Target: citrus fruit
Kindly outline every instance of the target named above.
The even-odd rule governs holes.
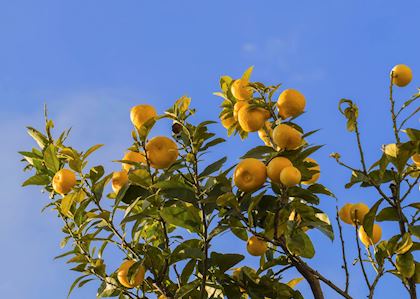
[[[295,185],[300,183],[301,179],[301,174],[299,170],[293,166],[286,166],[280,173],[280,181],[283,185],[287,187],[291,187]]]
[[[232,95],[239,101],[247,101],[251,99],[252,97],[253,92],[251,87],[249,87],[249,83],[247,80],[243,79],[237,79],[232,83],[231,88]]]
[[[412,78],[413,75],[411,70],[409,66],[402,64],[401,64],[394,66],[394,67],[391,72],[392,79],[392,83],[400,87],[403,87],[407,85],[411,82]]]
[[[112,188],[115,194],[118,194],[122,187],[124,187],[128,182],[128,175],[126,171],[122,170],[123,171],[114,172],[112,176]]]
[[[347,203],[340,209],[338,213],[341,220],[346,223],[349,224],[353,224],[353,220],[352,222],[350,211],[353,204],[349,203]]]
[[[362,203],[356,203],[355,205],[354,203],[350,209],[350,215],[353,222],[354,223],[362,224],[365,216],[369,211],[369,207],[366,204]]]
[[[288,159],[284,157],[276,157],[270,161],[267,166],[267,175],[271,180],[272,181],[276,183],[280,183],[280,174],[282,170],[286,167],[291,166],[293,166],[291,161]]]
[[[148,121],[148,120],[157,116],[157,113],[154,107],[150,105],[146,104],[141,104],[143,105],[138,105],[131,108],[130,117],[133,124],[137,129],[140,129],[142,125]]]
[[[238,113],[238,121],[242,129],[247,132],[254,132],[260,130],[264,125],[267,118],[267,113],[265,109],[259,107],[255,108],[250,108],[250,104],[248,104],[241,107]]]
[[[297,148],[302,145],[302,140],[301,133],[294,128],[288,125],[284,124],[280,124],[274,128],[273,133],[273,140],[276,145],[281,149],[283,149],[292,150]]]
[[[148,158],[152,167],[158,169],[164,169],[169,167],[177,160],[178,154],[178,149],[176,143],[171,139],[167,137],[163,136],[157,136],[148,141],[146,145],[146,149]]]
[[[280,116],[284,119],[290,117],[295,117],[299,115],[304,111],[306,103],[305,96],[297,90],[293,89],[287,89],[282,92],[279,97],[277,102],[277,106],[279,111]]]
[[[56,173],[53,178],[52,184],[54,191],[60,194],[66,194],[70,192],[72,188],[76,185],[76,177],[74,172],[68,169],[62,169],[57,172]]]
[[[358,233],[359,238],[363,244],[367,247],[368,247],[377,243],[381,240],[382,234],[382,229],[378,224],[374,224],[373,228],[372,237],[373,238],[369,238],[362,225],[361,228],[360,226]]]
[[[318,181],[318,180],[320,176],[320,167],[318,163],[313,159],[308,157],[303,160],[306,162],[308,162],[316,164],[316,165],[309,168],[309,170],[311,170],[318,171],[318,172],[312,175],[311,179],[310,179],[306,181],[302,181],[302,184],[308,185],[313,184]]]
[[[234,184],[241,190],[245,192],[250,192],[256,190],[263,185],[266,179],[267,173],[266,167],[264,163],[254,158],[246,158],[239,163],[236,167],[233,176]]]
[[[414,154],[411,158],[413,162],[414,162],[417,167],[420,167],[420,154],[416,153],[418,154]]]
[[[248,253],[254,256],[259,256],[264,255],[268,248],[266,242],[262,240],[255,236],[253,236],[249,238],[247,242],[247,249]]]
[[[130,267],[135,264],[135,260],[128,260],[124,262],[123,262],[120,267],[118,271],[117,277],[120,284],[127,288],[132,288],[140,286],[143,283],[145,274],[145,268],[141,265],[140,264],[140,269],[137,269],[137,273],[130,282],[128,275]]]
[[[146,160],[143,154],[137,152],[129,151],[124,155],[125,156],[121,159],[124,160],[129,161],[137,163],[146,163]],[[128,172],[130,169],[134,168],[134,165],[125,163],[122,163],[122,169]]]
[[[233,111],[234,120],[236,121],[238,120],[238,116],[239,110],[243,107],[247,105],[249,105],[247,101],[239,101],[235,103]]]
[[[229,129],[235,122],[235,121],[234,117],[225,117],[223,118],[222,116],[221,121],[222,125],[225,129]]]

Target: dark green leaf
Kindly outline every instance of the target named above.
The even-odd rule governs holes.
[[[376,215],[376,213],[379,207],[383,200],[383,198],[379,200],[369,209],[369,211],[365,216],[363,220],[363,228],[368,236],[371,238],[372,238],[373,228],[374,222]]]

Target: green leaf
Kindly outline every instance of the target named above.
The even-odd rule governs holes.
[[[210,264],[218,268],[222,272],[226,272],[226,271],[234,266],[244,259],[244,256],[239,254],[225,254],[214,252],[212,252],[210,256]]]
[[[181,286],[187,284],[188,281],[195,268],[197,262],[195,259],[191,259],[184,267],[181,274],[180,279]]]
[[[22,183],[22,187],[24,187],[30,185],[47,185],[50,181],[50,180],[49,176],[36,174],[28,179],[24,182]]]
[[[335,197],[335,195],[327,188],[325,186],[318,183],[311,185],[306,189],[314,193],[318,194],[322,194],[336,198]]]
[[[383,198],[379,200],[369,209],[369,211],[365,216],[363,220],[363,228],[368,236],[371,238],[372,238],[373,228],[374,222],[376,215],[376,213],[379,207],[383,200]]]
[[[286,244],[289,251],[298,256],[301,256],[307,258],[311,258],[315,255],[315,251],[312,242],[308,236],[300,229],[296,229],[290,233],[290,232],[286,234]]]
[[[411,234],[415,236],[419,239],[420,239],[420,225],[409,225],[408,228]]]
[[[386,207],[379,212],[376,217],[376,221],[380,222],[387,221],[399,221],[399,217],[396,209],[392,207]]]
[[[196,279],[196,280],[184,285],[176,291],[175,295],[175,299],[187,298],[184,296],[186,296],[199,287],[201,283],[201,281],[200,279]]]
[[[395,250],[395,253],[400,254],[404,254],[410,250],[413,245],[412,238],[411,240],[411,236],[409,233],[405,233],[403,236],[401,241],[397,243],[397,246]]]
[[[248,239],[247,231],[246,230],[242,223],[237,219],[233,218],[231,218],[229,224],[231,228],[232,233],[240,239],[244,241],[247,241]]]
[[[31,127],[27,127],[27,131],[30,136],[37,142],[38,146],[43,150],[48,143],[48,139],[42,133],[35,129]]]
[[[221,168],[226,161],[228,157],[224,157],[207,166],[199,175],[200,178],[205,177],[221,169]]]
[[[50,170],[55,173],[59,170],[60,165],[59,161],[57,157],[57,154],[55,146],[52,144],[50,144],[46,149],[44,153],[44,160],[46,167]]]
[[[163,208],[160,213],[163,219],[170,224],[180,227],[182,227],[192,232],[201,233],[201,223],[200,210],[188,203],[178,202],[172,206]]]
[[[111,180],[112,176],[112,174],[110,174],[106,176],[101,180],[95,184],[92,188],[92,190],[95,196],[98,201],[102,198],[104,188],[107,183]]]
[[[84,153],[82,161],[83,160],[84,160],[91,154],[95,151],[102,147],[104,145],[102,144],[99,144],[95,145],[89,148],[86,152],[87,153]]]
[[[80,281],[85,278],[89,276],[90,275],[84,275],[79,277],[72,283],[72,284],[70,288],[68,293],[67,298],[69,298],[72,292],[78,283]]]
[[[415,141],[419,141],[420,139],[420,130],[412,128],[409,128],[405,129],[405,131],[410,139],[410,140]]]
[[[64,197],[63,198],[61,202],[61,213],[70,218],[72,217],[72,214],[70,212],[71,207],[75,200],[75,193],[71,193],[69,194],[68,194]]]
[[[243,74],[242,77],[243,80],[250,81],[250,78],[253,71],[254,66],[249,67]]]
[[[246,154],[241,157],[241,159],[250,158],[261,158],[268,154],[271,154],[275,152],[275,151],[272,147],[266,146],[258,146],[248,151]]]
[[[408,252],[409,253],[401,254],[397,255],[396,259],[396,263],[397,269],[403,277],[409,278],[413,276],[415,272],[415,266],[414,259],[412,254]]]
[[[194,190],[188,185],[180,180],[169,180],[167,181],[160,181],[153,185],[152,187],[159,189],[169,198],[173,199],[175,198],[183,200],[191,203],[195,201],[196,196]]]
[[[221,143],[225,142],[226,140],[222,138],[216,138],[212,140],[207,143],[200,148],[200,151],[204,151],[211,147],[212,147]]]

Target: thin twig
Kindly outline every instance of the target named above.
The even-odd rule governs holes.
[[[365,281],[369,289],[371,288],[370,282],[369,282],[367,274],[365,269],[364,264],[362,259],[361,250],[360,244],[358,236],[358,226],[356,223],[355,230],[356,241],[358,252],[359,262],[361,266],[362,271],[364,276]],[[354,217],[357,219],[357,216]],[[356,209],[356,213],[357,215],[357,211]]]
[[[343,237],[342,228],[339,218],[338,210],[338,206],[336,204],[336,219],[338,226],[339,230],[339,234],[342,250],[343,266],[342,266],[345,272],[345,292],[348,293],[349,285],[349,276],[348,265],[346,257],[345,249],[345,245]]]

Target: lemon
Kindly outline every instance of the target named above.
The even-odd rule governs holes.
[[[367,247],[376,244],[381,240],[382,234],[382,229],[378,224],[374,224],[373,228],[372,237],[373,238],[369,238],[369,237],[362,226],[359,228],[358,233],[359,238],[363,244]]]
[[[295,117],[299,115],[304,111],[306,104],[305,96],[297,90],[293,89],[287,89],[281,93],[278,99],[277,104],[280,116],[284,119],[290,117]]]
[[[169,167],[177,160],[178,154],[178,149],[176,143],[171,139],[167,137],[163,136],[158,136],[151,139],[146,145],[146,149],[148,157],[152,167],[159,169],[164,169]]]
[[[268,248],[266,242],[262,240],[255,236],[253,236],[249,238],[247,242],[247,249],[248,253],[254,256],[260,256],[264,255]]]
[[[152,118],[156,117],[157,113],[154,107],[150,105],[144,104],[140,105],[138,105],[131,108],[130,117],[133,124],[137,129],[140,129],[144,123],[145,123]]]
[[[140,286],[143,283],[145,274],[145,268],[141,265],[140,265],[136,275],[133,277],[132,281],[129,281],[128,273],[130,268],[136,262],[133,260],[128,260],[124,262],[123,262],[120,267],[117,274],[118,282],[119,280],[120,284],[127,288],[132,288]]]
[[[284,124],[279,124],[274,128],[273,133],[273,140],[276,145],[281,149],[293,150],[301,146],[302,144],[302,140],[301,133],[294,128],[288,125]]]
[[[280,174],[283,169],[289,166],[293,166],[291,161],[288,159],[284,157],[276,157],[270,161],[267,166],[267,175],[271,180],[272,181],[276,183],[280,183]]]
[[[68,169],[61,169],[54,175],[53,179],[52,184],[54,191],[60,194],[65,194],[69,193],[76,184],[76,177],[74,172]]]
[[[392,79],[392,83],[400,87],[403,87],[407,85],[411,82],[412,78],[413,75],[411,70],[409,66],[402,64],[401,64],[394,66],[394,67],[391,72]]]
[[[233,96],[239,101],[247,101],[251,99],[252,97],[253,92],[251,87],[249,87],[249,83],[247,80],[243,79],[238,79],[233,82],[231,86],[231,91]]]
[[[146,160],[143,154],[137,152],[129,151],[124,155],[125,156],[121,159],[124,160],[129,161],[137,163],[146,163]],[[125,163],[122,163],[122,169],[128,172],[130,169],[134,168],[134,165]]]
[[[112,188],[115,194],[118,194],[122,187],[124,187],[128,182],[128,176],[127,172],[123,170],[124,171],[115,172],[113,173],[112,180]]]
[[[264,183],[266,179],[267,174],[266,167],[264,163],[254,158],[246,158],[239,163],[235,169],[233,176],[234,184],[241,190],[245,192],[251,192],[256,190],[261,187]]]
[[[350,215],[353,222],[356,223],[362,224],[365,216],[369,211],[369,207],[366,204],[362,203],[356,203],[355,205],[354,203],[350,209]]]
[[[223,127],[226,129],[228,129],[233,126],[233,124],[237,121],[235,121],[234,117],[224,117],[226,118],[221,118],[221,122]]]
[[[351,216],[350,211],[353,205],[354,204],[348,203],[347,203],[340,209],[338,213],[341,220],[346,223],[349,224],[353,224],[353,222]]]
[[[267,118],[267,110],[259,107],[255,108],[250,108],[250,105],[246,104],[246,105],[242,106],[239,111],[238,114],[238,120],[241,127],[244,131],[249,132],[254,132],[260,130],[264,125]]]
[[[300,183],[301,179],[301,174],[299,170],[293,166],[286,166],[280,173],[280,181],[283,185],[287,187],[291,187],[295,185]]]

